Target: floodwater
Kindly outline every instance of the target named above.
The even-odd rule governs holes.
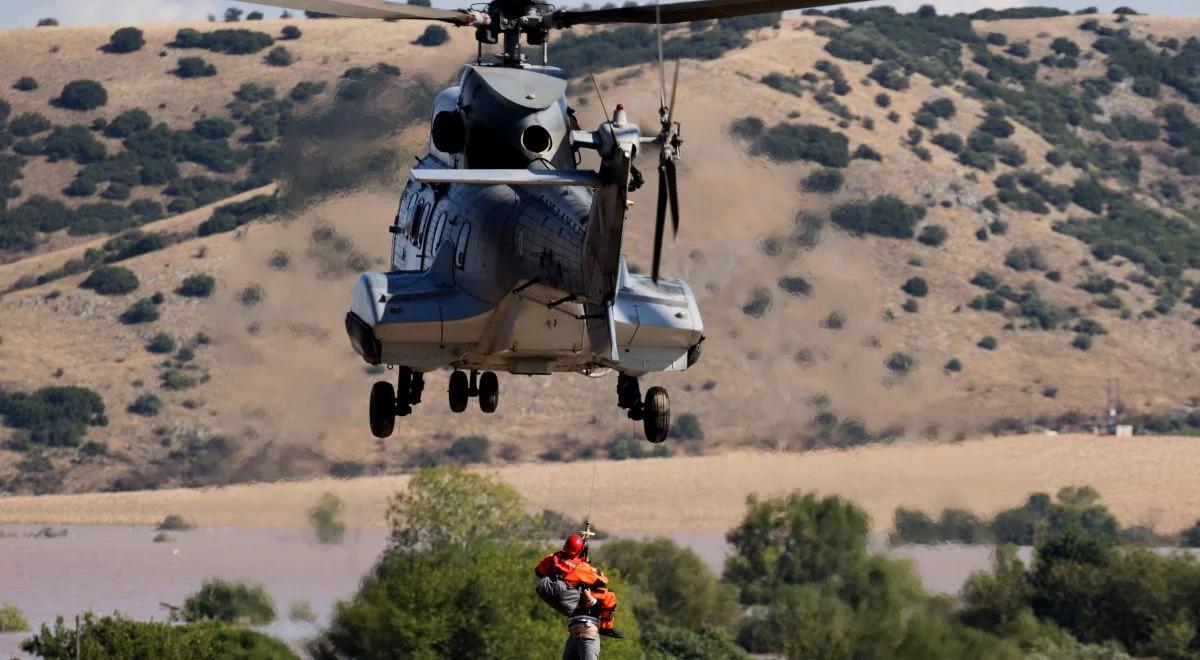
[[[0,539],[0,601],[18,605],[36,630],[42,623],[53,624],[56,617],[90,610],[103,615],[117,611],[135,619],[167,620],[170,606],[177,606],[207,578],[216,577],[262,583],[274,600],[281,620],[261,629],[298,647],[329,619],[335,601],[349,597],[387,544],[386,531],[374,529],[350,533],[342,545],[324,546],[317,544],[308,530],[212,528],[170,533],[172,542],[152,543],[155,530],[149,527],[99,526],[68,526],[65,538],[28,537],[40,527],[15,525],[2,528],[9,535]],[[943,593],[956,593],[971,572],[990,568],[992,551],[988,546],[906,546],[888,552],[911,560],[928,589]],[[729,550],[722,534],[665,534],[677,542],[694,550],[718,573]],[[292,604],[307,601],[319,620],[315,623],[287,621],[287,613]],[[20,642],[28,633],[0,634],[0,657],[18,656]],[[873,544],[877,550],[887,550],[879,539]],[[1028,548],[1021,555],[1028,560]]]

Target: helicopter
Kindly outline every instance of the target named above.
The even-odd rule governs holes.
[[[616,371],[617,406],[642,425],[649,442],[666,441],[671,421],[669,394],[659,385],[641,392],[640,377],[650,373],[684,370],[698,363],[705,334],[696,296],[684,280],[661,277],[660,266],[668,211],[674,235],[680,223],[677,170],[682,145],[681,128],[674,115],[679,68],[677,60],[669,97],[662,51],[662,25],[840,4],[857,0],[701,0],[680,3],[569,10],[533,0],[496,0],[467,9],[451,10],[373,0],[265,0],[266,4],[348,18],[434,21],[475,29],[478,57],[463,67],[457,84],[438,93],[432,106],[428,150],[411,170],[391,226],[391,270],[360,274],[344,324],[352,347],[368,364],[396,366],[397,382],[377,381],[370,391],[369,425],[376,438],[390,437],[398,417],[408,416],[422,399],[426,373],[450,367],[447,391],[450,411],[462,413],[474,397],[483,413],[495,412],[499,398],[499,372],[532,376],[574,372],[597,377]],[[594,132],[581,129],[567,100],[567,73],[549,64],[547,44],[551,31],[577,26],[622,23],[657,25],[660,104],[657,133],[645,136],[619,103]],[[658,180],[652,270],[649,276],[632,273],[622,254],[622,235],[632,194],[646,183],[634,163],[645,145],[656,147]],[[594,170],[578,169],[583,151],[595,151],[600,165]],[[540,46],[540,63],[529,62],[521,38],[531,47]],[[501,44],[495,61],[484,62],[483,46]]]

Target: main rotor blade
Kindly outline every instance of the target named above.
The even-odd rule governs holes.
[[[471,15],[466,12],[458,10],[447,10],[408,4],[398,4],[381,0],[254,0],[255,3],[297,10],[318,12],[346,18],[377,19],[406,19],[439,21],[468,26],[472,21]]]
[[[674,159],[666,160],[665,169],[667,177],[667,186],[672,222],[673,236],[677,236],[679,228],[680,217],[676,170],[676,162]]]
[[[661,15],[661,23],[678,23],[827,6],[855,3],[865,0],[698,0],[689,2],[666,4],[658,8],[645,5],[581,11],[560,10],[554,14],[558,26],[563,27],[584,24],[636,23],[648,24],[656,22],[656,17]]]
[[[668,108],[668,114],[666,120],[666,130],[670,133],[673,123],[673,117],[676,107],[676,97],[678,89],[678,85],[680,66],[680,60],[676,58],[675,63],[670,101]]]
[[[666,93],[664,60],[662,30],[662,26],[660,18],[660,11],[659,0],[655,0],[656,24],[656,31],[660,80],[660,108],[666,108]]]
[[[665,218],[668,199],[667,184],[665,172],[665,165],[660,163],[658,170],[659,176],[658,196],[657,203],[654,248],[652,266],[652,280],[657,283],[659,276],[665,226]]]

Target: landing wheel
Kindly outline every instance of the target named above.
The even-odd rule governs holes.
[[[376,438],[388,438],[394,431],[397,402],[394,387],[386,381],[379,381],[374,384],[371,391],[369,407],[369,416],[371,431]]]
[[[469,386],[467,374],[461,371],[455,371],[450,375],[448,390],[449,405],[451,410],[456,413],[461,413],[466,409],[469,396]]]
[[[667,439],[671,419],[668,393],[664,388],[655,386],[648,389],[646,393],[643,405],[643,422],[646,438],[653,443],[661,443]]]
[[[498,379],[495,373],[490,371],[480,374],[478,385],[478,389],[479,405],[482,412],[487,413],[493,413],[497,408],[498,403],[499,387]]]

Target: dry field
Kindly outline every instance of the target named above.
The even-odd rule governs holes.
[[[1098,488],[1106,503],[1125,524],[1146,523],[1171,531],[1193,524],[1200,516],[1200,490],[1195,487],[1196,469],[1200,462],[1200,439],[1160,437],[1125,438],[1028,435],[943,444],[911,444],[798,454],[738,452],[711,456],[615,462],[523,465],[487,470],[521,491],[532,511],[550,507],[578,517],[586,516],[593,470],[596,484],[592,518],[600,528],[626,533],[720,533],[735,525],[742,515],[747,494],[771,495],[797,490],[836,493],[855,500],[871,514],[877,532],[887,531],[895,506],[915,507],[935,513],[944,507],[963,507],[985,516],[1020,503],[1028,493],[1084,484]],[[202,526],[265,527],[297,527],[305,524],[305,512],[322,492],[332,491],[346,500],[348,522],[355,527],[382,527],[386,497],[407,484],[406,476],[268,483],[197,490],[182,489],[125,493],[0,498],[0,523],[151,525],[169,513],[180,513]]]

